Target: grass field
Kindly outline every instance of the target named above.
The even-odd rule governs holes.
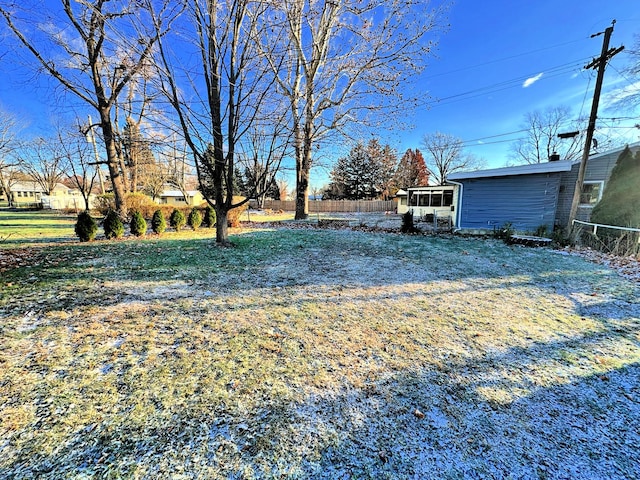
[[[234,248],[218,248],[209,232],[81,244],[70,240],[42,243],[40,237],[65,238],[56,234],[21,233],[21,243],[3,242],[0,254],[10,255],[13,247],[28,251],[19,266],[0,272],[0,478],[639,478],[640,410],[640,300],[638,284],[580,258],[547,250],[512,247],[490,240],[337,231],[258,228],[233,232]]]

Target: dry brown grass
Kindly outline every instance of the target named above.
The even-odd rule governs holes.
[[[252,230],[235,236],[236,249],[217,249],[210,239],[159,239],[44,248],[33,257],[31,265],[12,270],[0,282],[0,477],[17,478],[317,478],[552,477],[624,478],[639,472],[631,452],[639,433],[628,426],[638,421],[639,308],[638,287],[604,268],[550,251],[508,247],[498,242],[325,231]]]

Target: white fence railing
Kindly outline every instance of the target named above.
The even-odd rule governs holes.
[[[640,228],[623,227],[592,223],[578,220],[573,220],[574,226],[576,223],[584,225],[593,226],[593,234],[597,236],[597,231],[598,227],[633,232],[640,232]]]

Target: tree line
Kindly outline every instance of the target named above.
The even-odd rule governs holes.
[[[106,166],[117,210],[124,213],[124,193],[138,188],[139,178],[149,162],[148,148],[158,135],[173,139],[193,166],[197,187],[217,212],[217,242],[227,243],[227,213],[247,199],[237,201],[238,174],[253,166],[252,194],[273,187],[274,176],[286,158],[295,164],[296,219],[307,218],[311,168],[317,163],[318,148],[345,136],[353,138],[353,126],[376,127],[389,124],[415,102],[403,83],[421,73],[434,46],[435,35],[446,22],[443,7],[435,7],[427,0],[179,0],[171,2],[152,0],[23,1],[0,0],[0,15],[8,34],[3,36],[16,62],[24,61],[58,85],[63,93],[59,102],[74,110],[85,109],[96,117],[95,123],[84,128],[98,139],[103,154],[95,161]],[[463,141],[437,131],[422,148],[434,162],[429,168],[434,183],[441,183],[454,170],[476,168],[481,162],[461,153]],[[542,128],[542,135],[536,136],[537,117],[528,119],[534,139],[533,154],[527,141],[513,151],[519,162],[547,161],[549,148],[539,148],[554,131]],[[357,180],[357,185],[339,186],[339,168],[331,181],[347,195],[387,195],[391,190],[389,181]],[[361,162],[368,155],[364,144],[342,163]],[[392,162],[388,158],[380,168],[387,179]]]
[[[292,157],[296,171],[296,219],[308,216],[309,177],[318,145],[348,131],[353,123],[379,124],[382,112],[398,111],[406,94],[400,83],[421,71],[434,44],[433,32],[443,23],[442,9],[432,7],[427,0],[237,0],[225,1],[207,0],[157,1],[93,0],[85,1],[59,0],[45,3],[29,0],[20,3],[0,1],[0,14],[13,38],[16,56],[27,58],[43,73],[56,81],[73,104],[89,107],[96,116],[96,122],[117,210],[123,213],[127,181],[124,150],[119,140],[118,127],[125,119],[132,135],[145,121],[179,136],[193,161],[199,189],[215,209],[218,218],[216,236],[218,243],[227,243],[227,213],[239,205],[234,199],[234,180],[241,160],[262,164],[256,184],[266,186],[284,158]],[[133,155],[128,160],[136,163],[140,158]]]
[[[33,183],[46,195],[50,195],[59,183],[76,190],[82,195],[86,211],[91,207],[90,196],[112,192],[111,178],[100,168],[102,162],[93,130],[87,122],[58,128],[55,137],[24,138],[20,136],[20,127],[15,117],[8,112],[0,110],[0,194],[4,194],[11,205],[17,184],[25,182]],[[143,193],[155,200],[167,189],[178,189],[186,199],[189,195],[187,191],[198,189],[198,181],[185,147],[175,136],[168,137],[156,135],[153,139],[142,135],[139,126],[127,122],[122,132],[118,132],[116,141],[121,160],[120,166],[125,193]],[[271,175],[264,175],[262,164],[250,162],[239,162],[239,168],[234,173],[234,194],[263,200],[267,197],[277,199],[288,196],[288,183]]]

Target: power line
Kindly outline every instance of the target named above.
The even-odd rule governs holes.
[[[570,41],[521,53],[477,64],[469,66],[463,67],[453,70],[432,75],[426,77],[426,79],[434,78],[451,74],[484,66],[502,62],[503,61],[509,60],[548,50],[567,45],[583,41],[588,37]]]
[[[522,82],[536,75],[536,73],[532,73],[511,79],[459,93],[440,98],[436,100],[428,101],[424,101],[422,105],[432,107],[450,104],[459,101],[497,92],[522,85]],[[590,59],[590,57],[586,57],[548,69],[546,69],[544,79],[553,78],[563,75],[577,67],[586,60]]]

